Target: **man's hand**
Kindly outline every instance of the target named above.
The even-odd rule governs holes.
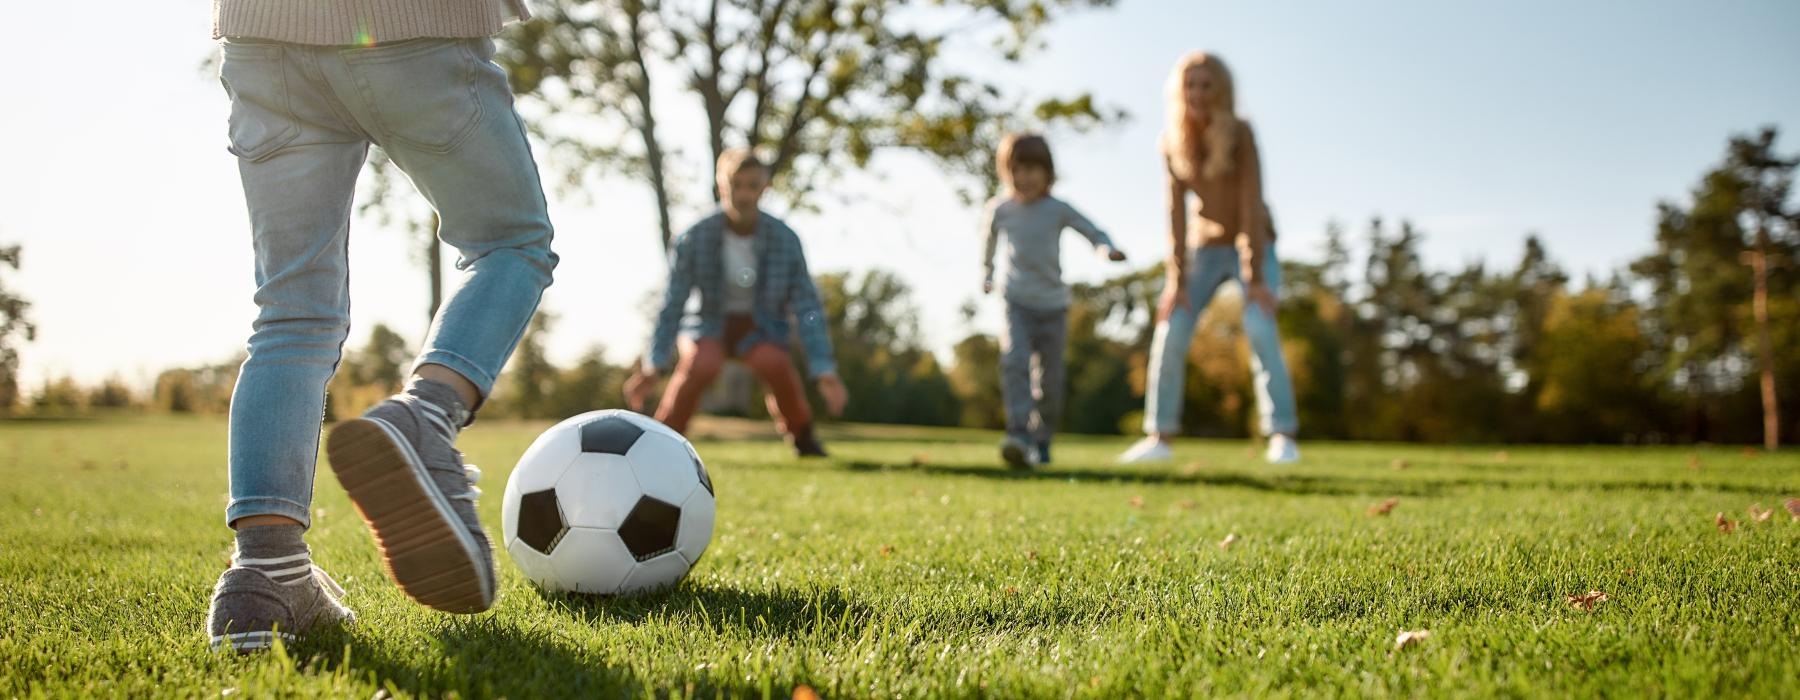
[[[826,404],[828,412],[834,417],[841,416],[848,401],[848,395],[847,390],[838,375],[834,372],[820,375],[816,381],[818,389]]]
[[[1247,300],[1268,314],[1272,317],[1276,315],[1278,298],[1267,284],[1259,281],[1251,283],[1245,286],[1245,293]]]
[[[661,379],[660,375],[653,370],[644,367],[640,364],[639,369],[626,379],[623,387],[627,406],[630,410],[641,413],[647,400],[657,389]]]

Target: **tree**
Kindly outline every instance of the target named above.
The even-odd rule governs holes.
[[[1651,384],[1641,372],[1629,371],[1644,365],[1649,348],[1641,333],[1635,305],[1602,289],[1590,289],[1574,294],[1558,293],[1549,301],[1543,323],[1530,351],[1529,362],[1534,386],[1538,387],[1532,407],[1537,428],[1536,437],[1557,442],[1592,442],[1630,436],[1643,437],[1656,429],[1658,401]]]
[[[26,316],[31,304],[5,286],[4,280],[0,280],[0,415],[8,414],[19,401],[18,375],[19,365],[18,343],[32,342],[36,336],[36,328]],[[21,246],[14,245],[10,247],[0,247],[0,269],[9,267],[16,271],[21,266]]]
[[[842,417],[850,421],[928,425],[956,425],[960,418],[960,406],[949,378],[923,344],[910,288],[891,272],[872,270],[858,277],[838,272],[819,276],[818,286],[838,364],[837,371],[853,399]]]
[[[1769,269],[1772,258],[1784,252],[1776,249],[1777,239],[1793,239],[1800,228],[1800,208],[1789,212],[1787,205],[1796,165],[1800,165],[1800,158],[1776,156],[1773,151],[1776,132],[1775,127],[1765,127],[1756,138],[1733,137],[1730,148],[1731,160],[1741,171],[1746,184],[1746,205],[1742,217],[1746,228],[1753,232],[1751,248],[1742,255],[1752,270],[1753,300],[1763,422],[1764,449],[1775,450],[1780,444],[1780,413],[1776,385],[1775,356],[1770,325]]]
[[[444,286],[442,271],[443,245],[437,234],[441,221],[435,209],[419,206],[424,201],[415,193],[411,198],[405,193],[412,189],[410,182],[383,150],[378,147],[372,150],[365,164],[367,186],[357,207],[361,214],[373,217],[379,226],[396,227],[416,239],[415,261],[425,268],[429,288],[427,322],[434,320],[443,300]]]
[[[903,0],[554,0],[537,5],[534,19],[508,29],[496,58],[508,68],[514,90],[531,111],[544,113],[530,124],[570,184],[600,172],[619,172],[647,179],[657,206],[663,245],[672,238],[671,208],[679,201],[672,161],[679,153],[658,126],[671,108],[658,99],[665,81],[676,83],[704,117],[709,159],[700,179],[711,184],[711,163],[731,144],[767,149],[778,191],[797,204],[822,183],[847,170],[864,168],[883,149],[924,153],[984,192],[992,188],[992,147],[1005,130],[1025,124],[1083,129],[1121,119],[1122,113],[1101,111],[1087,95],[1042,100],[1028,107],[1023,98],[952,63],[946,52],[970,42],[956,39],[987,36],[995,40],[986,54],[1015,62],[1040,43],[1039,31],[1067,10],[1111,6],[1115,0],[940,0],[927,5]]]
[[[506,392],[496,407],[499,414],[517,418],[559,418],[550,405],[550,399],[558,390],[560,371],[546,356],[545,343],[555,320],[554,314],[541,311],[534,316],[508,364],[502,379]]]
[[[1800,255],[1799,213],[1785,208],[1796,160],[1773,154],[1775,131],[1771,128],[1752,138],[1734,137],[1723,163],[1706,173],[1694,191],[1688,208],[1669,201],[1660,204],[1655,252],[1632,263],[1634,278],[1648,289],[1646,324],[1649,343],[1664,360],[1658,375],[1686,399],[1686,438],[1693,440],[1727,440],[1747,438],[1739,432],[1740,399],[1754,400],[1746,390],[1750,366],[1759,366],[1765,444],[1777,436],[1778,406],[1774,372],[1781,359],[1774,354],[1772,312],[1800,288],[1786,271]],[[1742,274],[1745,261],[1751,262],[1751,275]],[[1761,346],[1764,335],[1771,337],[1766,353]]]

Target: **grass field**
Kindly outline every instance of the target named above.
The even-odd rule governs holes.
[[[1022,477],[997,467],[989,432],[862,428],[837,430],[832,460],[800,463],[775,441],[698,442],[719,491],[719,525],[706,559],[673,591],[628,600],[542,597],[501,557],[503,596],[492,613],[456,618],[410,605],[383,576],[368,534],[327,470],[318,478],[313,557],[348,587],[357,626],[311,637],[280,653],[246,658],[210,654],[200,629],[211,584],[228,559],[222,419],[137,418],[0,424],[0,696],[439,695],[528,697],[790,695],[803,684],[826,696],[1551,695],[1800,697],[1800,527],[1781,506],[1800,494],[1800,454],[1760,455],[1729,449],[1438,447],[1308,443],[1302,466],[1263,466],[1245,442],[1184,442],[1173,465],[1125,469],[1106,464],[1126,440],[1070,438],[1058,445],[1059,465]],[[546,424],[482,422],[463,439],[471,461],[487,469],[484,514],[497,531],[500,491],[514,459]],[[1565,600],[1593,589],[1607,596],[1588,612]],[[1425,640],[1396,650],[1397,633],[1427,629]],[[1764,523],[1745,512],[1755,503],[1777,511]],[[1386,516],[1369,512],[1390,497],[1398,501]],[[1719,512],[1737,524],[1730,534],[1714,523]]]

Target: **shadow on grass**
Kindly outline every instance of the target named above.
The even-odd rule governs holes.
[[[763,637],[789,639],[815,635],[848,634],[872,618],[873,611],[844,597],[837,589],[753,591],[686,583],[662,591],[623,597],[538,592],[555,613],[593,623],[642,624],[652,622],[671,622],[687,625],[698,625],[722,632],[734,629]]]
[[[359,639],[347,629],[322,630],[309,636],[290,651],[301,663],[370,682],[404,694],[423,697],[465,696],[470,697],[619,697],[644,695],[645,689],[630,670],[558,637],[550,630],[520,628],[497,616],[470,618],[444,618],[422,632],[439,640],[434,647],[425,650],[398,640],[410,635],[380,641]]]
[[[1339,495],[1356,495],[1378,492],[1417,496],[1435,496],[1443,490],[1442,485],[1434,482],[1380,482],[1307,475],[1289,475],[1262,477],[1237,472],[1219,471],[1176,472],[1126,467],[1103,469],[1054,467],[1034,470],[1013,470],[986,465],[919,463],[894,464],[870,461],[850,461],[843,464],[847,470],[858,472],[910,472],[939,475],[1023,481],[1031,480],[1219,486],[1298,494]]]
[[[902,472],[1021,481],[1035,480],[1208,486],[1249,489],[1263,492],[1314,495],[1385,495],[1423,497],[1441,496],[1459,490],[1484,488],[1518,490],[1587,491],[1645,491],[1679,493],[1709,491],[1763,496],[1770,491],[1766,486],[1730,483],[1633,480],[1581,481],[1538,478],[1495,478],[1461,477],[1439,479],[1427,477],[1394,478],[1309,474],[1291,468],[1269,477],[1232,471],[1151,469],[1127,466],[1100,469],[1052,467],[1028,471],[1008,469],[988,464],[944,464],[925,462],[892,463],[866,460],[843,461],[844,469],[855,472]]]

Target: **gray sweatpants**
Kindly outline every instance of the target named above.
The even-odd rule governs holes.
[[[1066,372],[1064,358],[1067,335],[1067,308],[1037,309],[1008,302],[1006,306],[1005,326],[1000,338],[1002,395],[1006,413],[1006,430],[1009,437],[1032,443],[1047,443],[1060,419],[1064,401]]]

